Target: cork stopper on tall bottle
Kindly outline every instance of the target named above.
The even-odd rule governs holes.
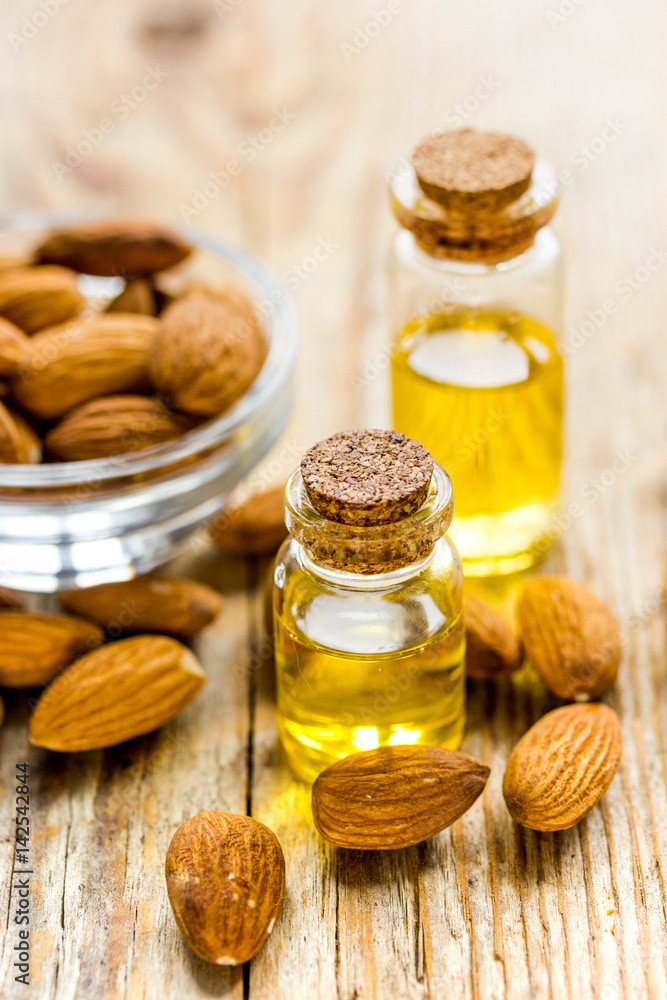
[[[430,135],[416,146],[411,158],[394,176],[391,183],[392,206],[399,223],[413,233],[420,247],[434,257],[492,264],[507,260],[522,253],[531,246],[539,229],[549,222],[557,208],[559,187],[555,172],[544,160],[538,158],[526,142],[510,135],[462,129]]]
[[[420,187],[432,199],[451,211],[496,211],[514,201],[529,189],[536,156],[528,144],[519,138],[499,133],[482,133],[468,128],[433,135],[420,142],[412,154],[412,162]]]

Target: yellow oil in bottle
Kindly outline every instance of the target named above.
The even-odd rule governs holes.
[[[306,780],[313,780],[324,767],[351,753],[384,745],[413,744],[437,745],[455,749],[461,744],[465,723],[464,633],[460,614],[439,633],[409,644],[410,604],[403,594],[400,606],[387,594],[386,615],[378,604],[370,615],[362,603],[350,609],[350,596],[341,599],[319,590],[315,582],[298,575],[293,581],[290,593],[277,595],[275,620],[275,648],[278,720],[281,738],[294,771]],[[306,621],[296,622],[293,608],[308,608]],[[304,635],[304,623],[316,636]],[[401,649],[387,649],[394,644]],[[354,645],[354,652],[345,649]]]
[[[563,367],[553,334],[537,321],[513,313],[458,311],[414,319],[402,331],[392,355],[394,426],[399,431],[423,443],[448,472],[452,480],[456,502],[455,519],[450,532],[461,553],[467,573],[483,575],[516,571],[531,565],[546,554],[558,508],[562,455]]]

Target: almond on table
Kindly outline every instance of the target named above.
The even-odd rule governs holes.
[[[276,552],[288,533],[284,517],[283,497],[285,487],[281,485],[252,496],[236,507],[231,503],[209,525],[210,536],[217,546],[226,551],[245,556],[266,555]]]
[[[615,681],[621,658],[621,637],[617,621],[608,607],[585,585],[560,576],[542,576],[528,581],[519,600],[518,617],[521,635],[528,658],[545,684],[559,697],[573,701],[588,701],[600,697]]]
[[[187,640],[215,619],[222,609],[222,597],[210,587],[192,580],[170,577],[154,573],[123,582],[104,584],[93,587],[71,591],[60,596],[60,602],[66,610],[91,618],[113,634],[123,633],[156,632]]]
[[[34,745],[53,750],[69,752],[96,749],[115,745],[159,728],[175,716],[193,700],[205,682],[205,673],[193,653],[175,639],[164,636],[141,635],[109,644],[84,655],[54,679],[42,695],[30,720],[30,740]]]
[[[411,846],[436,834],[451,825],[469,809],[483,791],[490,772],[488,767],[465,753],[430,746],[397,745],[382,747],[350,755],[331,765],[318,776],[312,790],[313,819],[318,830],[325,839],[340,847],[363,849],[388,850]]]
[[[280,914],[285,893],[285,863],[282,849],[275,835],[269,828],[251,817],[217,811],[201,812],[188,820],[175,832],[168,849],[165,871],[168,894],[175,920],[186,943],[200,958],[217,965],[238,965],[250,960],[265,944]]]
[[[104,637],[101,628],[84,618],[0,608],[0,686],[19,688],[43,685],[47,683],[79,656],[101,645]]]
[[[540,831],[565,830],[575,825],[586,815],[606,792],[618,768],[621,751],[621,736],[618,715],[601,702],[582,705],[568,705],[549,712],[535,723],[516,745],[508,760],[503,783],[503,793],[509,812],[520,825]]]
[[[521,666],[522,658],[521,645],[511,625],[494,607],[474,592],[467,590],[464,599],[464,622],[466,634],[466,672],[469,677],[477,679],[495,679],[508,676]]]

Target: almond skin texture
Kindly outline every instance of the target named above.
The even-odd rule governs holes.
[[[606,605],[586,586],[563,577],[537,577],[526,584],[518,605],[518,620],[526,654],[544,683],[559,697],[572,701],[589,701],[599,697],[615,682],[621,657],[621,639],[617,621]]]
[[[520,644],[511,626],[501,614],[491,605],[472,591],[466,591],[464,601],[464,620],[466,635],[466,672],[469,677],[477,679],[494,679],[507,677],[521,665],[522,659]]]
[[[264,555],[271,554],[277,550],[288,533],[285,523],[283,502],[284,486],[279,486],[253,496],[237,507],[230,505],[217,516],[209,527],[211,537],[215,544],[225,551],[245,556]]]
[[[174,233],[152,222],[138,219],[127,219],[65,228],[52,231],[36,252],[36,262],[44,264],[60,264],[80,272],[93,275],[134,277],[153,273],[178,264],[190,254],[192,248]]]
[[[104,584],[89,588],[76,590],[61,595],[60,602],[66,610],[91,618],[114,635],[119,633],[156,632],[188,640],[216,618],[222,607],[222,598],[215,590],[195,581],[152,574],[148,574],[125,582]]]
[[[203,960],[219,965],[238,965],[250,960],[262,948],[272,931],[282,908],[285,888],[285,864],[282,850],[274,832],[253,818],[219,811],[201,812],[185,822],[174,834],[167,853],[165,871],[168,894],[176,922],[187,945]]]
[[[549,712],[530,728],[515,747],[508,760],[503,783],[503,794],[509,811],[519,825],[541,831],[565,830],[575,825],[587,814],[606,792],[618,768],[621,750],[621,732],[617,714],[603,703],[594,703],[583,705],[568,705]]]
[[[194,426],[193,420],[182,415],[174,414],[157,398],[131,395],[117,395],[92,400],[70,411],[61,422],[45,436],[45,445],[51,454],[64,461],[78,461],[108,457],[137,451],[173,440],[181,436]]]
[[[101,629],[96,625],[81,618],[7,609],[0,611],[0,687],[22,688],[47,684],[76,658],[100,646],[104,637]]]
[[[43,419],[56,419],[74,407],[90,399],[108,394],[137,392],[148,388],[147,356],[155,335],[158,321],[151,317],[120,313],[107,315],[50,328],[32,338],[12,381],[12,391],[15,399],[29,412]]]
[[[67,321],[79,313],[86,300],[78,288],[76,275],[72,271],[59,267],[31,268],[27,267],[0,272],[0,314],[28,334]]]
[[[379,748],[351,755],[331,765],[320,774],[313,786],[312,801],[314,823],[322,837],[337,846],[355,849],[389,850],[414,845],[436,834],[451,825],[469,809],[484,789],[490,769],[467,754],[435,747],[398,745]]]
[[[0,376],[11,375],[17,368],[21,357],[27,348],[29,343],[27,335],[19,328],[4,318],[0,318]]]
[[[65,752],[95,749],[115,745],[157,729],[178,714],[196,695],[205,681],[204,671],[192,652],[173,638],[143,635],[112,643],[83,656],[57,677],[43,693],[30,720],[30,740],[34,745]]]
[[[159,330],[151,349],[150,374],[156,389],[169,406],[198,416],[214,416],[229,408],[245,391],[258,375],[266,355],[264,340],[250,305],[243,295],[231,288],[218,292],[199,288],[190,292],[169,306],[162,315]]]

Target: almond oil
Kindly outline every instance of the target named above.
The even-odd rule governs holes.
[[[424,744],[456,749],[461,743],[465,721],[464,639],[461,613],[452,620],[443,613],[441,630],[433,636],[428,629],[411,627],[408,619],[426,617],[416,600],[412,607],[405,588],[396,582],[397,591],[377,592],[361,600],[322,590],[307,572],[293,572],[286,594],[276,590],[275,657],[278,682],[277,702],[280,737],[292,764],[303,779],[312,780],[325,766],[349,754],[385,745]]]
[[[390,204],[400,227],[391,244],[388,281],[394,427],[424,443],[452,477],[457,502],[452,532],[468,575],[488,576],[522,571],[545,557],[558,534],[559,495],[563,442],[563,366],[557,343],[562,325],[563,271],[559,241],[550,224],[560,202],[557,172],[521,138],[461,128],[425,137],[390,179]]]
[[[319,448],[340,437],[354,444],[353,458],[340,470],[330,458],[339,454],[332,446],[324,449],[327,461],[317,468],[325,470],[315,486],[298,470],[287,484],[285,496],[286,521],[291,537],[284,543],[276,559],[273,601],[278,724],[281,740],[295,773],[310,781],[325,767],[348,754],[385,745],[424,744],[458,748],[465,725],[464,631],[462,621],[462,573],[459,555],[446,533],[453,514],[451,482],[421,446],[392,431],[349,432],[320,443]],[[401,465],[402,482],[393,474],[392,455],[365,452],[356,445],[361,434],[372,442],[399,439],[427,456],[426,474],[419,483],[415,465]],[[354,501],[367,483],[370,500],[354,508]],[[350,516],[355,523],[345,523],[334,518]],[[400,499],[397,483],[407,491]]]
[[[560,473],[562,460],[563,367],[553,334],[543,325],[525,316],[500,312],[451,311],[409,321],[399,337],[392,355],[394,425],[398,430],[422,441],[451,476],[456,498],[456,512],[451,533],[463,556],[466,571],[484,575],[496,572],[509,572],[531,566],[548,548],[559,506]]]

